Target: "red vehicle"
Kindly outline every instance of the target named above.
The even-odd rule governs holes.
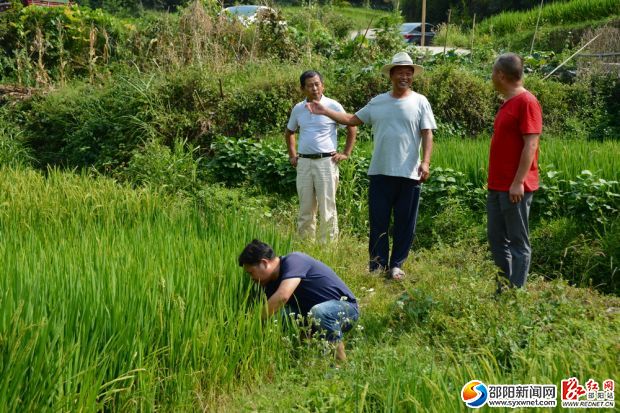
[[[70,0],[54,0],[50,1],[44,0],[22,0],[23,5],[26,6],[34,5],[46,7],[69,6],[72,4]],[[0,12],[6,10],[11,7],[11,3],[0,0]]]

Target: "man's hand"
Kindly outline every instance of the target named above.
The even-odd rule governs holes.
[[[349,158],[349,155],[348,155],[344,153],[335,153],[331,158],[332,161],[337,164],[341,161],[345,160]]]
[[[311,113],[321,115],[326,115],[326,109],[323,105],[318,102],[314,101],[306,103],[306,106]]]
[[[430,176],[430,164],[427,162],[421,162],[421,163],[418,169],[418,173],[420,177],[420,182],[424,182],[427,181]]]
[[[298,156],[293,156],[295,157],[289,157],[289,161],[291,165],[295,168],[297,167],[298,161]]]
[[[513,182],[510,187],[509,190],[509,198],[512,203],[520,203],[524,196],[524,184],[522,183]]]

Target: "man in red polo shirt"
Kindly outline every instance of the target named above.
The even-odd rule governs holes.
[[[489,244],[494,261],[500,270],[498,278],[498,294],[505,286],[521,287],[525,285],[531,260],[528,221],[533,192],[539,188],[538,165],[538,152],[539,140],[542,129],[542,109],[536,97],[523,87],[523,62],[520,56],[512,53],[506,53],[498,57],[493,67],[492,81],[495,89],[506,99],[496,115],[490,149],[487,206],[488,220],[487,229]]]

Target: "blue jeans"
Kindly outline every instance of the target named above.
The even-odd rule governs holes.
[[[333,342],[342,340],[343,333],[350,330],[359,317],[358,305],[342,300],[330,300],[313,306],[308,314],[308,318],[315,321],[321,329],[326,333],[326,337],[328,341]]]
[[[409,253],[415,234],[421,188],[420,182],[412,179],[382,175],[370,175],[369,196],[369,219],[370,223],[369,246],[369,253],[370,257],[369,270],[384,269],[397,267],[401,268]],[[389,241],[388,234],[390,219],[393,211],[393,241],[391,257],[389,253]]]
[[[529,230],[528,221],[533,192],[526,192],[520,203],[511,203],[508,192],[489,190],[487,198],[487,212],[488,216],[487,227],[488,239],[494,262],[499,267],[502,274],[516,287],[523,287],[527,279],[531,258],[531,248],[529,240]]]

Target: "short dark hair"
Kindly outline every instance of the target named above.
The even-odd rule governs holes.
[[[275,253],[271,246],[257,239],[255,239],[246,246],[240,255],[238,259],[239,266],[243,267],[246,264],[251,265],[255,265],[259,263],[262,259],[271,259],[275,258]]]
[[[522,79],[523,75],[523,59],[518,55],[514,53],[504,53],[497,58],[494,64],[494,68],[499,71],[500,71],[505,75],[512,81],[518,81]]]
[[[301,88],[305,88],[305,80],[313,77],[318,76],[322,84],[323,84],[323,78],[321,74],[317,71],[313,70],[308,70],[304,72],[303,72],[300,77],[300,84]]]

